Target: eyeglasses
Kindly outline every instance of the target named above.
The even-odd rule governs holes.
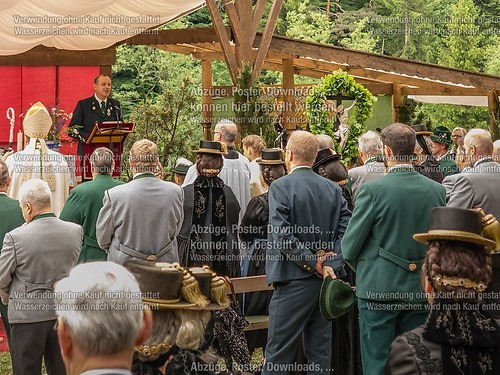
[[[453,135],[452,138],[462,138],[462,135]]]
[[[53,328],[55,332],[56,330],[57,332],[59,325],[59,319],[56,319],[56,321]]]

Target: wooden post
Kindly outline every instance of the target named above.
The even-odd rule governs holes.
[[[106,75],[110,77],[112,77],[112,69],[111,65],[100,65],[100,74],[102,75]]]
[[[488,105],[490,120],[490,124],[489,128],[493,141],[500,139],[500,130],[499,125],[500,127],[499,120],[497,114],[499,110],[499,99],[497,94],[493,91],[488,91]]]
[[[283,122],[282,126],[286,129],[288,134],[289,134],[296,129],[295,108],[294,81],[294,70],[293,59],[282,59],[283,71],[284,108],[283,117]]]
[[[201,60],[202,82],[202,122],[204,133],[204,140],[212,140],[211,128],[212,124],[212,97],[211,93],[212,79],[212,60]]]
[[[392,105],[392,119],[394,123],[399,121],[399,109],[403,104],[402,85],[398,84],[393,84]]]

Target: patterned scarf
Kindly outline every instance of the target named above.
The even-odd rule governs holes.
[[[441,345],[442,362],[443,374],[491,375],[500,374],[500,328],[491,315],[486,304],[470,301],[458,301],[438,299],[433,305],[422,335],[426,339]]]
[[[226,267],[226,257],[228,245],[226,239],[228,229],[226,223],[226,199],[224,193],[224,182],[218,177],[207,177],[199,175],[194,182],[194,198],[191,227],[189,239],[190,239],[191,258],[189,263],[200,266],[209,263],[213,271],[220,275],[227,275],[228,271]],[[207,255],[210,262],[207,262]]]

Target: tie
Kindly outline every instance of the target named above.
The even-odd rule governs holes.
[[[106,107],[106,103],[105,101],[101,101],[100,105],[101,109],[102,115],[105,116]]]

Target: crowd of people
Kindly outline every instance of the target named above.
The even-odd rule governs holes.
[[[126,184],[112,178],[115,158],[110,148],[98,147],[90,158],[93,179],[69,190],[64,175],[64,166],[47,151],[44,140],[49,120],[45,108],[36,103],[24,118],[24,128],[31,141],[26,149],[0,162],[0,232],[3,242],[0,258],[0,289],[2,318],[8,334],[14,374],[41,374],[42,356],[48,374],[114,374],[217,373],[217,355],[250,367],[249,354],[256,346],[264,347],[263,374],[320,373],[327,371],[343,374],[471,373],[492,374],[500,373],[500,328],[494,318],[500,316],[500,299],[494,286],[496,254],[500,247],[498,187],[500,183],[499,145],[486,130],[437,127],[431,131],[420,125],[391,124],[380,132],[368,131],[359,138],[359,166],[348,168],[343,164],[331,137],[297,130],[290,135],[285,149],[268,148],[260,135],[249,135],[242,140],[244,155],[235,149],[239,129],[228,119],[215,124],[213,141],[201,140],[194,162],[180,157],[174,166],[174,182],[163,181],[157,145],[146,138],[133,143],[128,160],[134,178]],[[264,274],[274,291],[246,294],[240,302],[244,315],[269,315],[268,335],[229,332],[230,314],[239,314],[234,302],[230,307],[224,289],[224,277],[254,276]],[[319,302],[323,279],[341,279],[356,287],[357,306],[334,323],[322,317]],[[105,114],[113,102],[98,105],[95,96],[86,103]],[[95,90],[109,95],[106,78],[97,77]],[[33,173],[34,163],[28,154],[40,155],[38,172]],[[30,160],[23,168],[15,168],[17,162]]]

